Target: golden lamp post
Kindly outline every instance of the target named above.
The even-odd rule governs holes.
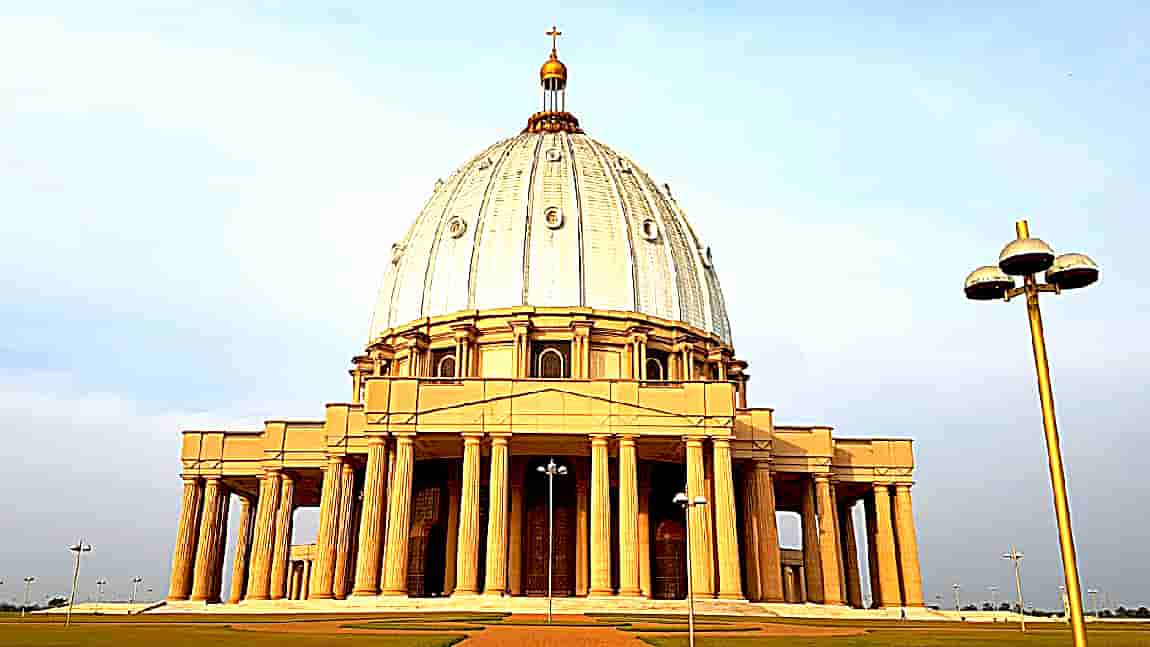
[[[972,300],[1008,300],[1025,295],[1028,311],[1049,464],[1068,602],[1070,622],[1076,647],[1087,645],[1080,588],[1063,465],[1055,418],[1052,390],[1038,295],[1044,292],[1058,294],[1065,290],[1087,287],[1097,281],[1099,276],[1097,265],[1086,255],[1077,253],[1062,254],[1056,257],[1051,247],[1039,239],[1030,237],[1027,220],[1016,221],[1017,239],[1007,244],[1000,254],[997,266],[982,266],[970,273],[965,282],[965,295]],[[1023,277],[1022,286],[1015,286],[1014,276]],[[1045,282],[1040,283],[1035,276],[1045,271]]]

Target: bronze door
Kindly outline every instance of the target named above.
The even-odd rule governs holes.
[[[685,540],[683,525],[676,520],[664,520],[656,527],[654,546],[655,560],[653,576],[654,597],[660,599],[682,599],[686,597]]]
[[[523,542],[525,573],[524,591],[528,596],[545,596],[547,592],[548,530],[548,510],[546,481],[528,488],[525,532]],[[563,495],[557,490],[555,498],[554,521],[554,558],[552,584],[553,596],[573,596],[575,587],[575,514],[573,497]]]

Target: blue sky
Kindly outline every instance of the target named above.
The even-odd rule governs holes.
[[[1147,134],[1150,11],[1136,3],[1032,3],[1003,6],[835,3],[803,8],[756,3],[628,5],[510,5],[255,3],[0,3],[0,302],[0,426],[11,454],[0,474],[0,598],[13,597],[26,570],[41,577],[44,592],[66,588],[69,544],[81,532],[96,545],[88,572],[124,589],[134,573],[163,590],[178,503],[178,428],[254,424],[270,416],[318,417],[322,403],[346,398],[346,362],[362,346],[387,252],[440,178],[494,140],[516,133],[539,102],[536,74],[550,44],[542,32],[556,21],[564,32],[559,51],[572,70],[568,104],[591,135],[630,155],[672,190],[716,255],[739,354],[752,363],[751,404],[775,407],[780,423],[824,423],[846,436],[912,436],[918,457],[917,516],[928,599],[958,582],[977,599],[990,584],[1011,590],[1009,565],[998,557],[1012,542],[1024,549],[1027,598],[1048,606],[1056,604],[1059,564],[1025,316],[1021,306],[964,302],[961,281],[974,265],[992,262],[1020,216],[1057,250],[1089,252],[1102,266],[1103,281],[1092,289],[1044,301],[1084,583],[1124,603],[1150,603],[1150,523],[1143,518],[1150,367],[1150,292],[1145,289]]]

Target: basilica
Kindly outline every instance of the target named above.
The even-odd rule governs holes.
[[[864,578],[874,608],[922,607],[923,598],[911,497],[913,454],[910,439],[835,437],[830,427],[777,425],[772,408],[750,406],[748,365],[737,356],[715,257],[666,185],[657,183],[634,160],[587,135],[566,105],[568,69],[558,58],[552,29],[552,52],[540,71],[542,104],[519,133],[485,148],[439,183],[406,233],[391,247],[366,344],[351,361],[348,401],[328,403],[314,421],[271,419],[259,430],[188,430],[181,433],[182,497],[171,571],[168,605],[229,604],[272,610],[342,602],[366,607],[435,598],[510,608],[517,598],[580,598],[606,609],[626,600],[673,601],[691,597],[743,604],[805,604],[864,606]],[[319,507],[315,542],[293,544],[293,517],[306,507]],[[790,512],[800,519],[801,545],[780,547],[777,518]]]

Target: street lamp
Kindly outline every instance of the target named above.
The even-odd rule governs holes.
[[[1002,558],[1011,560],[1013,563],[1017,594],[1018,598],[1018,606],[1022,633],[1026,630],[1023,595],[1021,585],[1020,570],[1021,562],[1024,557],[1023,553],[1017,550],[1012,546],[1009,553],[1004,554]]]
[[[550,458],[548,464],[537,466],[537,471],[546,475],[548,480],[548,558],[547,581],[547,621],[550,625],[552,621],[552,596],[553,552],[553,485],[555,476],[566,475],[568,471],[566,467],[555,463],[554,459]]]
[[[31,584],[37,579],[32,576],[25,576],[23,579],[25,585],[24,590],[24,598],[23,605],[21,608],[21,618],[25,617],[27,608],[29,605]]]
[[[690,498],[685,492],[679,492],[672,498],[674,503],[684,508],[686,520],[688,525],[686,535],[686,554],[688,617],[688,627],[689,647],[694,647],[694,621],[693,588],[691,557],[690,529],[692,525],[691,521],[690,508],[707,505],[706,497],[699,495]]]
[[[1020,220],[1016,222],[1016,238],[1002,249],[997,266],[981,266],[967,276],[964,289],[967,297],[974,300],[1009,300],[1023,294],[1026,298],[1044,427],[1067,594],[1068,609],[1075,647],[1083,647],[1087,645],[1080,588],[1060,444],[1056,425],[1051,382],[1038,295],[1044,291],[1059,294],[1064,290],[1087,287],[1099,279],[1099,268],[1088,256],[1078,253],[1063,254],[1056,257],[1051,247],[1039,239],[1030,237],[1027,220]],[[1023,276],[1023,286],[1016,286],[1012,276]],[[1045,271],[1045,283],[1039,283],[1035,276]]]
[[[997,611],[998,606],[997,601],[997,596],[999,588],[1000,587],[993,585],[987,587],[991,595],[991,601],[992,611]]]
[[[104,592],[104,587],[107,583],[107,579],[100,578],[96,580],[97,588],[97,604],[102,604],[102,600]]]
[[[130,597],[129,603],[132,604],[135,602],[135,598],[138,588],[139,584],[142,582],[142,578],[140,576],[136,576],[131,579],[132,585],[132,591]]]
[[[1096,589],[1087,589],[1087,595],[1093,598],[1093,603],[1094,611],[1096,619],[1099,617],[1098,602],[1097,598],[1098,590]]]
[[[92,551],[92,546],[83,542],[82,537],[77,543],[69,547],[69,550],[75,553],[75,565],[74,574],[66,619],[66,628],[70,626],[70,619],[74,604],[76,589],[80,567],[81,557],[83,553]]]
[[[961,611],[960,598],[960,591],[961,587],[959,583],[955,582],[952,586],[953,592],[954,592],[955,608],[956,611]]]

